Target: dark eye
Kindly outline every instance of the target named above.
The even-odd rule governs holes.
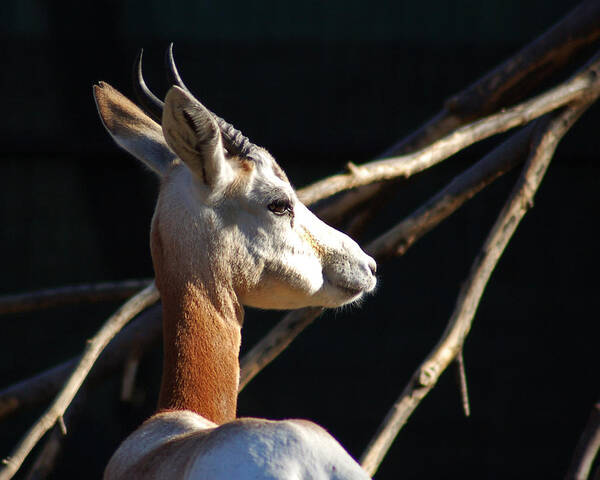
[[[289,200],[285,199],[281,199],[279,200],[275,200],[268,205],[268,210],[277,215],[293,214],[293,208]]]

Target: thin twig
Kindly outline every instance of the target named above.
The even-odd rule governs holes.
[[[596,58],[592,63],[569,80],[543,94],[509,109],[460,128],[422,150],[406,155],[375,161],[353,168],[350,173],[335,175],[314,183],[298,192],[299,198],[307,205],[345,190],[378,181],[410,176],[434,165],[472,144],[489,137],[527,123],[536,118],[576,100],[588,91],[599,88],[600,59]]]
[[[88,343],[79,364],[50,407],[26,434],[9,458],[5,460],[5,466],[0,472],[0,480],[8,480],[16,473],[31,450],[39,440],[56,422],[64,413],[98,357],[108,343],[123,327],[127,322],[141,311],[159,299],[159,294],[154,282],[125,303],[116,313],[111,316],[100,330]]]
[[[464,363],[463,350],[461,349],[458,353],[455,360],[456,366],[458,383],[461,396],[461,402],[465,416],[469,417],[471,412],[465,367]]]
[[[121,385],[121,392],[120,397],[121,401],[127,402],[132,400],[135,387],[135,380],[140,361],[140,355],[136,352],[131,352],[124,365],[124,368]]]
[[[162,332],[161,311],[160,304],[146,310],[139,315],[117,335],[104,351],[95,364],[88,377],[88,382],[96,383],[121,367],[132,348],[145,351],[154,343],[158,341]],[[0,420],[7,418],[23,409],[48,401],[57,393],[81,360],[81,356],[77,356],[61,364],[8,387],[0,392]]]
[[[474,263],[468,278],[459,294],[454,312],[442,337],[439,342],[424,362],[416,371],[408,384],[385,418],[377,432],[367,447],[361,459],[361,464],[371,476],[375,473],[397,434],[420,402],[435,385],[441,374],[453,360],[461,349],[470,330],[473,318],[486,285],[501,255],[524,215],[532,205],[534,195],[544,175],[560,139],[596,97],[598,93],[594,93],[593,97],[569,107],[563,112],[546,121],[540,121],[543,131],[533,149],[523,172]]]
[[[596,402],[592,409],[588,421],[576,447],[569,470],[566,475],[565,480],[588,480],[593,464],[600,450],[600,402]]]
[[[153,279],[132,279],[122,281],[66,286],[23,293],[0,296],[0,315],[18,313],[42,309],[75,303],[111,301],[125,299],[130,297],[149,285]]]
[[[60,431],[63,436],[66,436],[67,434],[67,429],[63,415],[60,415],[57,420],[57,423],[59,427]]]

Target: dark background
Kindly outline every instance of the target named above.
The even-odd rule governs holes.
[[[174,40],[176,58],[184,80],[203,102],[273,153],[298,188],[340,170],[347,161],[365,162],[420,125],[440,108],[444,99],[463,88],[555,23],[578,2],[561,0],[461,2],[432,1],[226,2],[187,1],[67,2],[4,0],[0,7],[1,46],[0,185],[0,292],[10,293],[66,284],[152,276],[148,235],[158,182],[114,145],[98,121],[90,86],[101,79],[131,96],[130,68],[139,48],[144,46],[146,80],[161,97],[166,89],[162,59],[167,44]],[[598,398],[598,244],[596,235],[600,109],[595,105],[565,138],[536,198],[536,207],[526,217],[489,282],[464,352],[472,402],[472,417],[464,419],[453,374],[450,370],[412,416],[383,463],[376,478],[562,478],[593,402]],[[239,415],[310,418],[326,427],[358,458],[395,398],[443,331],[461,284],[517,175],[512,173],[493,185],[412,248],[405,256],[380,267],[380,288],[360,309],[326,313],[240,395]],[[97,478],[120,440],[152,412],[160,376],[160,351],[145,356],[133,405],[118,402],[119,378],[91,389],[77,421],[70,428],[55,478]],[[0,388],[76,355],[118,304],[63,308],[2,318],[0,337]],[[400,185],[396,196],[366,236],[367,240],[393,225],[499,141],[493,138]],[[0,424],[0,456],[5,457],[41,412],[42,407]],[[280,318],[281,313],[248,311],[244,331],[245,348],[252,344]]]

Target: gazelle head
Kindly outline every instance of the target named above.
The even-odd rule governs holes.
[[[238,131],[208,110],[185,88],[178,75],[171,57],[170,69],[175,85],[170,88],[163,104],[150,94],[141,77],[141,63],[138,63],[139,87],[145,93],[147,111],[157,119],[161,109],[160,126],[123,96],[104,82],[93,89],[102,122],[116,142],[152,168],[161,178],[160,192],[153,220],[152,249],[158,286],[174,281],[203,285],[219,294],[223,289],[233,291],[242,304],[262,308],[286,309],[308,306],[337,307],[356,300],[374,289],[376,264],[352,239],[322,222],[301,203],[283,171],[266,150],[253,144]]]

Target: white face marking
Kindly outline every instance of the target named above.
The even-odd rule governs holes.
[[[261,308],[284,309],[314,306],[336,307],[356,300],[375,288],[374,263],[351,238],[323,223],[299,201],[291,185],[275,173],[277,168],[271,156],[264,150],[258,150],[252,171],[248,172],[234,165],[226,171],[237,172],[237,177],[216,188],[205,187],[183,164],[164,182],[157,212],[171,219],[170,224],[175,229],[175,223],[187,225],[185,234],[180,233],[170,240],[181,243],[181,249],[187,249],[181,256],[192,255],[204,272],[219,272],[228,276],[232,286],[243,304]],[[275,202],[289,202],[293,211],[280,214],[275,213],[268,208]],[[185,236],[196,236],[193,240],[185,240]],[[214,277],[202,281],[217,281]],[[232,163],[239,160],[229,159]]]

